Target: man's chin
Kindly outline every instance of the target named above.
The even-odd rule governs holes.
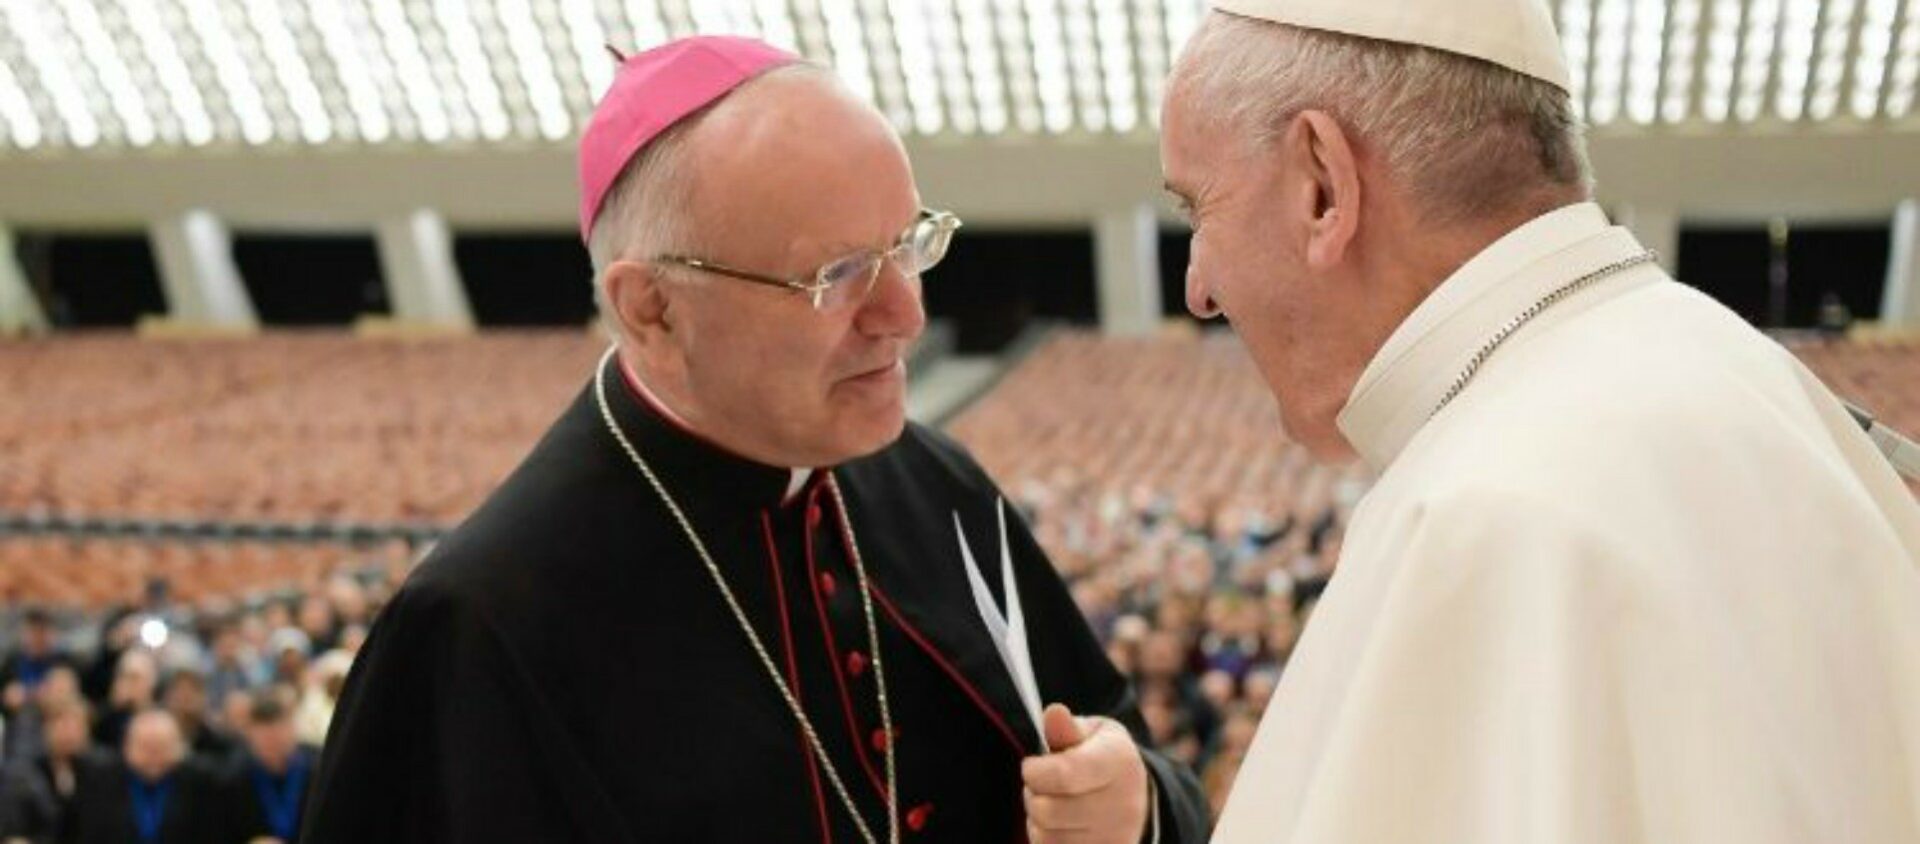
[[[906,420],[902,404],[894,405],[883,412],[872,412],[846,424],[843,429],[845,436],[839,438],[839,451],[845,455],[838,462],[869,456],[894,444],[903,434]]]
[[[907,421],[903,402],[890,409],[890,411],[872,420],[873,426],[869,453],[881,450],[895,443],[903,434]]]

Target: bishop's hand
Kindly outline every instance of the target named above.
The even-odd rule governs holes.
[[[1075,718],[1065,706],[1053,703],[1044,713],[1044,727],[1050,754],[1027,758],[1022,765],[1028,837],[1033,844],[1134,844],[1140,840],[1148,819],[1149,775],[1140,752],[1128,731],[1119,723],[1105,717]]]

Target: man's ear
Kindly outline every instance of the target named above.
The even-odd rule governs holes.
[[[1299,219],[1307,220],[1305,254],[1309,265],[1320,269],[1340,264],[1357,235],[1361,211],[1361,187],[1358,161],[1347,131],[1330,115],[1324,111],[1306,110],[1292,119],[1281,145],[1290,173],[1297,175],[1287,197]]]
[[[672,328],[668,313],[668,298],[663,279],[657,268],[649,263],[633,261],[618,261],[609,265],[603,273],[600,282],[609,314],[621,334],[644,344],[671,332]]]

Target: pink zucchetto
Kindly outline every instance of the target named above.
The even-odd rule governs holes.
[[[579,158],[581,236],[586,241],[612,185],[629,162],[645,145],[681,120],[770,69],[800,61],[800,57],[755,39],[729,36],[698,36],[680,39],[623,59],[613,82],[597,107],[580,141]]]

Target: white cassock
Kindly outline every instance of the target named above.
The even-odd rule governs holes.
[[[1339,569],[1296,651],[1239,776],[1214,839],[1222,844],[1576,843],[1907,844],[1920,841],[1920,508],[1835,398],[1793,356],[1711,300],[1647,264],[1613,275],[1548,307],[1497,350],[1450,405],[1428,417],[1470,358],[1510,320],[1565,283],[1642,251],[1633,237],[1586,203],[1547,214],[1495,243],[1443,284],[1392,336],[1359,380],[1339,426],[1381,478],[1354,514]]]

